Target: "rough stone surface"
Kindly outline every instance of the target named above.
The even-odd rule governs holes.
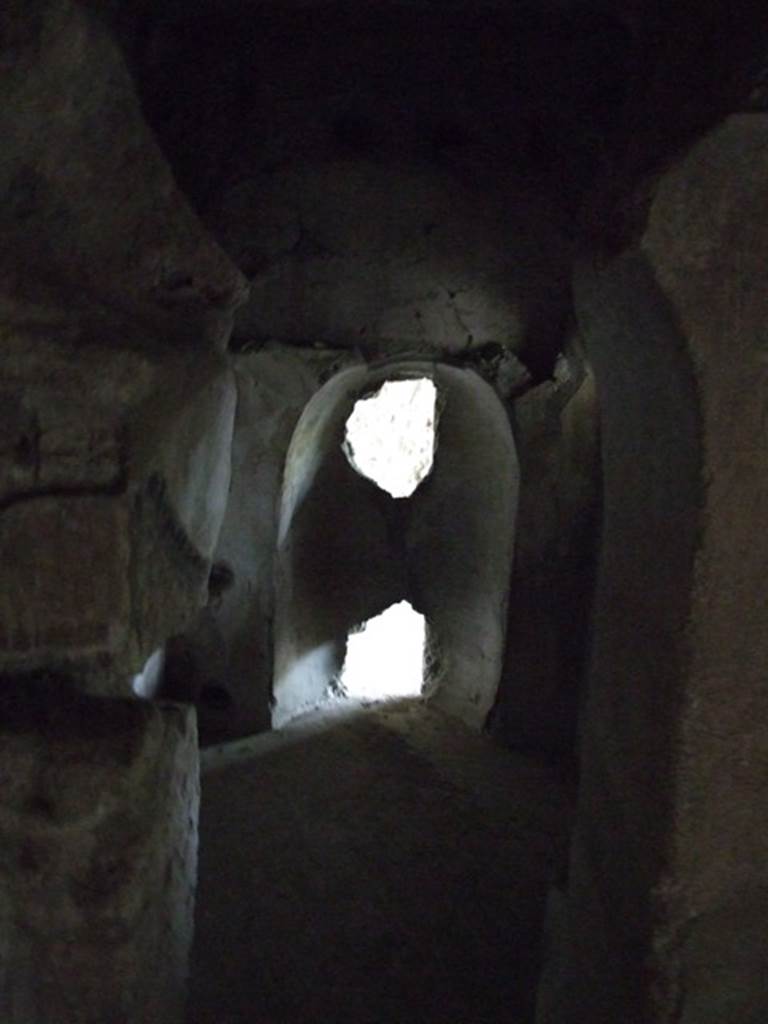
[[[698,146],[660,185],[643,245],[688,341],[695,371],[702,419],[704,506],[694,572],[687,640],[690,647],[689,673],[681,713],[675,781],[675,815],[669,869],[659,895],[665,926],[656,947],[667,1000],[681,1009],[684,1024],[713,1021],[718,1007],[726,1018],[755,1021],[768,1014],[768,986],[756,963],[767,954],[765,936],[754,923],[768,896],[768,842],[761,810],[768,798],[768,725],[761,711],[768,698],[768,606],[765,600],[768,538],[758,527],[768,512],[765,412],[768,389],[768,298],[763,283],[768,249],[764,227],[768,219],[768,114],[736,116]]]
[[[573,943],[575,981],[554,1021],[610,1021],[618,1014],[633,1024],[655,1019],[650,1010],[647,971],[654,898],[670,834],[673,748],[686,663],[685,630],[690,604],[690,589],[701,502],[699,424],[692,366],[666,300],[643,261],[631,257],[598,275],[585,268],[577,283],[577,309],[600,395],[603,501],[600,557],[593,615],[588,683],[580,728],[580,805],[569,881],[573,912],[572,936],[590,929],[591,943]]]
[[[198,4],[7,0],[0,11],[0,725],[10,774],[0,799],[0,991],[14,1023],[173,1019],[178,995],[157,996],[163,949],[148,909],[144,926],[102,916],[71,944],[51,918],[100,913],[115,840],[138,850],[162,826],[133,821],[148,801],[165,801],[151,821],[175,828],[168,785],[148,771],[175,754],[166,716],[136,704],[148,761],[107,770],[133,727],[113,709],[103,731],[85,701],[54,727],[40,703],[28,730],[7,695],[26,687],[22,710],[35,691],[30,669],[62,670],[52,685],[51,715],[70,684],[110,693],[129,693],[131,677],[168,636],[188,629],[200,658],[189,688],[230,697],[239,729],[266,725],[278,478],[300,409],[336,356],[272,362],[272,338],[305,349],[343,346],[354,365],[414,348],[416,356],[478,362],[499,352],[498,392],[516,401],[512,413],[523,479],[503,694],[493,722],[508,743],[554,753],[569,749],[585,633],[591,641],[589,690],[580,725],[582,786],[566,903],[551,897],[549,994],[540,1004],[557,1024],[762,1024],[766,1017],[766,121],[760,113],[733,119],[670,172],[669,161],[745,98],[768,7],[748,2],[625,0],[606,5],[200,0]],[[506,538],[491,546],[487,525],[503,518],[457,456],[441,497],[424,513],[453,538],[450,550],[423,543],[420,567],[403,554],[407,523],[360,490],[336,521],[306,529],[294,576],[315,613],[298,620],[293,654],[320,640],[317,680],[339,664],[350,606],[363,618],[397,584],[433,602],[457,696],[477,695],[476,725],[496,676],[505,623]],[[594,452],[592,374],[565,404],[559,361],[571,314],[569,262],[584,253],[575,285],[603,425],[604,518],[593,616],[587,627]],[[458,925],[467,945],[495,927],[469,907],[474,858],[460,861],[424,918],[423,944]],[[514,977],[507,962],[481,991],[447,939],[448,971],[433,961],[434,990],[459,1007],[448,1019],[476,1016]],[[237,350],[261,348],[240,384],[231,501],[225,511],[234,408],[233,379],[211,350],[227,345],[235,311],[251,278],[255,300],[242,309]],[[404,828],[425,889],[441,878],[422,871],[445,785],[416,794]],[[302,799],[272,816],[293,832],[271,857],[286,918],[297,919],[278,864],[294,833],[315,820]],[[393,745],[375,727],[344,749],[365,782],[382,783],[364,755]],[[208,586],[211,557],[232,560],[234,588],[218,598]],[[365,550],[397,554],[391,570],[364,585]],[[162,888],[160,861],[131,890],[131,907]],[[336,830],[316,857],[344,867],[350,844]],[[318,912],[319,963],[330,961],[336,931]],[[337,776],[321,773],[306,802],[328,806]],[[323,509],[338,511],[342,475],[328,472]],[[97,816],[66,816],[78,793],[94,796]],[[378,964],[396,959],[387,941],[360,947]],[[323,875],[305,862],[288,877],[322,886]],[[464,438],[481,465],[487,437]],[[142,800],[119,802],[140,775]],[[529,371],[508,375],[511,348]],[[278,1021],[289,997],[270,991]],[[189,889],[172,881],[180,915]],[[152,951],[139,970],[129,949]],[[492,1007],[491,1019],[509,1016],[510,1005]]]
[[[517,349],[549,319],[555,332],[562,302],[562,285],[557,264],[560,249],[541,216],[535,227],[529,210],[510,212],[507,206],[435,170],[346,159],[306,166],[276,178],[275,173],[240,185],[225,197],[216,230],[235,259],[257,261],[259,269],[252,280],[251,302],[238,313],[235,333],[241,338],[319,341],[329,345],[359,346],[371,352],[426,351],[460,351],[494,341]]]
[[[204,696],[206,686],[224,688],[230,700],[217,703],[198,700],[199,732],[204,740],[245,735],[270,726],[269,703],[273,675],[274,561],[277,544],[280,493],[286,458],[293,431],[305,405],[324,380],[350,357],[334,351],[294,349],[276,344],[234,358],[237,387],[237,408],[232,445],[232,476],[225,516],[214,557],[232,567],[234,575],[232,587],[211,602],[183,636],[184,658],[183,681],[189,695]]]
[[[213,559],[233,568],[233,586],[212,600],[172,646],[173,694],[197,701],[200,733],[205,742],[246,734],[268,726],[273,670],[274,568],[282,477],[293,431],[306,404],[327,380],[347,366],[363,365],[358,354],[319,347],[304,349],[274,343],[234,358],[238,394],[232,453],[232,478],[226,515]],[[558,454],[546,463],[550,470],[545,498],[528,499],[528,531],[521,541],[528,545],[530,534],[541,539],[538,558],[549,560],[563,530],[577,532],[570,519],[584,520],[587,507],[595,498],[592,478],[585,482],[589,467],[593,407],[589,399],[584,400],[572,429],[565,431],[570,442],[562,441],[561,408],[576,385],[565,379],[549,388],[543,384],[532,399],[534,427],[515,425],[527,453],[540,434],[550,443],[554,421]],[[486,376],[503,401],[531,385],[515,358],[499,347],[489,351],[479,348],[460,363]],[[530,697],[541,714],[520,715],[520,692],[509,704],[516,737],[546,730],[540,719],[552,702],[551,692],[564,674],[559,660],[546,668],[547,695]],[[521,648],[528,651],[526,625],[534,604],[526,593],[519,594],[516,608]],[[565,499],[552,481],[553,474],[575,474]],[[560,621],[544,608],[545,627],[555,630]],[[317,700],[335,666],[325,664]],[[539,480],[533,467],[525,486],[532,492]],[[561,717],[573,719],[573,707],[567,706]],[[339,471],[346,481],[349,469],[339,461]],[[482,512],[484,507],[472,500],[467,506]],[[477,713],[478,721],[488,708],[484,705]],[[504,719],[499,729],[502,736],[508,724]],[[497,547],[492,559],[500,567]],[[549,573],[546,588],[555,587]],[[570,692],[577,690],[569,675]],[[559,650],[557,638],[551,644]]]
[[[133,555],[132,564],[131,647],[127,654],[127,666],[132,674],[139,669],[148,656],[168,639],[189,625],[206,601],[210,562],[201,555],[189,540],[167,498],[163,477],[153,476],[134,498],[132,524]]]
[[[348,630],[386,609],[403,595],[406,584],[405,564],[390,522],[395,505],[392,498],[352,468],[342,448],[346,421],[358,396],[374,384],[367,367],[358,365],[334,377],[308,402],[294,431],[286,461],[280,507],[276,569],[274,700],[273,724],[277,725],[324,700],[331,682],[342,665]]]
[[[554,378],[536,386],[511,402],[511,419],[520,465],[520,491],[503,673],[492,721],[493,731],[503,742],[517,749],[545,751],[572,764],[576,741],[576,722],[588,648],[600,514],[600,476],[598,403],[594,377],[575,345],[558,361]]]
[[[547,887],[562,867],[568,821],[569,795],[541,762],[509,754],[452,719],[416,704],[352,707],[295,720],[286,730],[209,750],[204,756],[200,875],[190,1006],[192,1024],[244,1024],[259,1020],[295,1024],[325,1020],[346,1024],[433,1024],[510,1021],[532,1024],[542,917]]]
[[[4,197],[0,219],[0,321],[56,329],[84,339],[108,332],[110,337],[175,340],[201,345],[226,343],[233,308],[244,296],[246,285],[234,266],[206,234],[178,190],[159,149],[144,122],[122,55],[100,18],[89,6],[64,0],[36,0],[31,4],[13,2],[4,6],[0,22],[0,58],[4,70],[0,95],[0,134],[4,141],[0,162],[0,192]]]
[[[97,407],[66,407],[59,396],[48,395],[49,403],[39,406],[27,397],[10,390],[0,393],[1,422],[0,430],[0,493],[18,495],[44,491],[58,487],[109,489],[119,484],[122,474],[122,453],[112,417]]]
[[[173,359],[163,366],[161,385],[131,420],[130,430],[132,470],[136,476],[162,481],[163,494],[187,540],[204,559],[211,559],[219,535],[229,495],[232,441],[237,393],[233,369],[222,359],[185,359],[180,365]]]
[[[9,571],[0,626],[3,666],[29,670],[48,658],[77,673],[86,687],[128,694],[131,676],[165,637],[183,627],[201,604],[207,568],[224,511],[235,387],[218,366],[218,385],[201,351],[227,343],[234,306],[245,297],[245,281],[205,231],[181,195],[142,114],[123,56],[98,6],[59,0],[36,0],[32,4],[7,3],[0,14],[0,132],[4,140],[0,163],[0,333],[4,354],[0,371],[0,495],[4,565]],[[180,343],[200,351],[172,365],[163,354]]]
[[[560,345],[569,306],[568,268],[572,242],[565,225],[624,96],[628,35],[617,19],[590,9],[552,13],[527,6],[450,4],[438,20],[428,4],[346,4],[260,5],[252,20],[243,20],[232,5],[218,2],[195,9],[167,8],[143,19],[137,69],[144,105],[181,182],[211,230],[252,282],[254,299],[235,328],[238,335],[361,346],[376,354],[392,347],[449,350],[465,347],[468,337],[512,344],[548,373]],[[590,105],[600,80],[608,88],[598,112]]]
[[[701,144],[661,182],[641,250],[601,273],[584,272],[578,286],[580,320],[593,358],[601,401],[605,511],[589,694],[583,728],[582,787],[571,869],[571,936],[592,932],[591,944],[572,943],[573,975],[556,1020],[684,1021],[691,1024],[718,1019],[757,1021],[768,1013],[764,972],[755,965],[766,957],[764,935],[754,923],[766,896],[766,843],[762,814],[768,783],[764,716],[757,711],[766,699],[765,537],[754,525],[765,517],[765,290],[759,287],[765,263],[767,120],[757,115],[733,119]]]
[[[221,357],[199,353],[184,359],[175,354],[151,354],[43,340],[9,331],[0,387],[7,396],[0,436],[0,532],[7,583],[0,613],[0,660],[5,668],[31,669],[49,660],[77,672],[84,687],[94,692],[130,695],[130,679],[155,649],[190,623],[206,599],[207,576],[228,499],[236,392],[233,371]],[[95,382],[93,366],[97,360],[101,370]]]
[[[450,181],[460,201],[437,231],[463,220],[467,192],[486,196],[488,213],[498,202],[512,231],[503,248],[524,255],[532,238],[542,242],[552,276],[518,266],[510,290],[521,284],[521,305],[530,313],[549,289],[549,299],[524,346],[545,377],[558,351],[569,306],[567,252],[577,231],[594,245],[620,251],[631,232],[641,232],[646,206],[637,186],[743,101],[766,54],[768,16],[763,6],[742,0],[665,5],[655,0],[617,0],[611,5],[564,0],[555,3],[451,2],[435,17],[434,0],[363,0],[354,4],[325,0],[202,0],[194,5],[135,6],[134,64],[145,110],[185,190],[218,238],[228,234],[231,254],[268,302],[259,304],[272,323],[295,326],[303,318],[276,287],[278,278],[298,290],[312,322],[334,329],[320,296],[356,299],[357,329],[389,322],[413,337],[419,328],[390,286],[403,284],[402,259],[379,260],[384,250],[344,248],[349,235],[391,239],[404,227],[390,190],[415,183],[413,210],[433,208],[434,191],[425,197],[417,183]],[[430,324],[453,327],[454,311],[486,326],[486,313],[504,306],[503,297],[473,289],[486,275],[469,254],[461,287],[472,290],[452,305],[442,294],[424,303]],[[338,248],[322,248],[305,227],[334,214],[339,216],[330,233]],[[338,177],[343,165],[368,182],[354,195]],[[423,301],[427,266],[416,266],[410,295]],[[299,178],[317,202],[293,202]],[[335,317],[354,328],[352,309]],[[383,226],[379,212],[386,207],[396,217]],[[328,273],[333,265],[345,280],[344,287]],[[521,309],[513,310],[518,325],[526,318]],[[372,182],[382,182],[374,201]]]
[[[512,553],[517,492],[517,465],[514,442],[503,406],[487,384],[474,373],[439,364],[394,361],[376,368],[356,367],[335,376],[308,404],[296,428],[287,460],[281,506],[276,585],[274,720],[276,724],[321,701],[342,664],[348,631],[405,597],[426,617],[440,662],[430,683],[433,698],[440,706],[480,729],[494,700],[500,675],[506,620],[506,598]],[[396,500],[351,468],[343,450],[344,426],[357,398],[379,386],[384,380],[426,374],[433,378],[438,389],[437,448],[432,472],[410,499]]]
[[[54,330],[42,331],[0,329],[4,357],[0,365],[0,503],[7,504],[24,495],[71,492],[76,493],[115,493],[125,487],[128,457],[124,425],[127,416],[161,385],[161,366],[146,355],[106,345],[73,343],[71,338]]]
[[[181,1024],[192,923],[197,850],[198,762],[194,713],[173,706],[153,707],[145,703],[80,698],[39,683],[0,692],[0,1015],[7,1024],[141,1024],[152,1021]]]
[[[128,519],[125,506],[107,497],[68,497],[56,498],[33,498],[0,510],[0,563],[3,568],[3,586],[0,601],[0,663],[7,669],[20,661],[26,667],[70,657],[111,654],[125,646],[130,618]]]
[[[481,730],[496,698],[501,673],[506,630],[508,590],[514,544],[519,482],[519,466],[516,448],[505,409],[485,382],[473,373],[437,364],[434,374],[440,402],[434,469],[414,495],[406,516],[404,535],[409,586],[415,607],[426,616],[439,661],[430,698],[436,705]]]

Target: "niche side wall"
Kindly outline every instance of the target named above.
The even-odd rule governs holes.
[[[474,373],[447,366],[396,362],[373,370],[362,367],[340,373],[311,399],[297,427],[286,464],[276,565],[275,676],[275,725],[322,700],[330,681],[342,664],[348,630],[405,597],[428,618],[440,656],[433,701],[480,729],[494,700],[501,670],[518,485],[515,447],[505,410],[490,387]],[[425,375],[434,378],[439,394],[438,444],[433,472],[410,499],[396,501],[353,471],[341,449],[344,427],[355,400],[389,379]]]
[[[414,495],[406,531],[409,579],[416,606],[426,617],[438,642],[439,669],[433,703],[478,729],[483,727],[496,696],[504,653],[507,604],[514,541],[519,482],[517,454],[506,411],[490,386],[473,372],[439,364],[433,373],[443,407],[438,422],[438,442],[433,472]]]
[[[355,367],[337,375],[315,394],[307,405],[296,428],[286,460],[275,566],[276,588],[274,699],[273,725],[278,726],[301,709],[314,706],[324,698],[328,684],[343,664],[346,636],[352,627],[384,610],[401,597],[405,588],[404,565],[391,541],[387,511],[390,497],[351,467],[342,448],[345,425],[356,400],[374,384],[367,367]]]
[[[191,660],[193,678],[184,680],[199,696],[203,687],[222,687],[230,699],[220,707],[198,699],[199,727],[203,744],[269,729],[273,658],[273,623],[275,611],[274,555],[277,539],[281,484],[288,447],[302,411],[325,377],[332,374],[341,357],[335,351],[299,349],[274,344],[233,358],[238,397],[232,446],[232,477],[228,501],[214,560],[227,563],[234,573],[233,585],[203,611],[182,640]]]

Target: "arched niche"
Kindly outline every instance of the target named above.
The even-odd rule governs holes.
[[[436,665],[427,696],[439,706],[481,728],[495,696],[501,670],[518,490],[518,461],[506,412],[491,387],[472,371],[430,362],[407,361],[346,369],[326,383],[309,401],[297,425],[286,460],[280,510],[276,565],[275,659],[273,690],[273,724],[278,726],[298,712],[321,703],[342,664],[349,630],[404,598],[426,617]],[[395,500],[352,468],[342,448],[346,422],[357,399],[376,391],[385,380],[430,376],[438,390],[437,446],[432,472],[410,498]]]

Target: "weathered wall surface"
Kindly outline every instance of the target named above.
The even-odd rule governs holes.
[[[252,284],[252,301],[241,309],[235,329],[235,344],[264,339],[356,347],[376,356],[416,349],[429,352],[497,341],[528,352],[547,371],[558,349],[569,304],[570,243],[556,205],[521,157],[520,142],[532,133],[531,121],[547,116],[537,102],[534,112],[522,77],[533,69],[547,31],[543,23],[506,24],[503,15],[450,8],[437,19],[417,5],[383,4],[365,13],[341,4],[257,6],[247,18],[223,4],[200,5],[194,13],[171,6],[146,19],[143,46],[137,46],[137,75],[146,110],[184,188],[211,231]],[[575,110],[577,84],[572,77],[546,104]],[[580,45],[594,46],[592,25],[575,28]],[[602,72],[613,56],[606,52],[598,65]]]
[[[693,580],[691,611],[687,632],[691,661],[679,728],[679,755],[675,776],[675,826],[669,868],[659,896],[667,924],[656,942],[666,996],[684,1024],[709,1024],[727,1018],[757,1023],[768,1014],[768,982],[763,968],[766,950],[764,923],[768,909],[768,846],[763,809],[768,798],[768,722],[763,712],[768,698],[768,604],[765,599],[768,538],[760,526],[768,513],[768,450],[765,413],[768,390],[768,292],[764,286],[768,247],[768,115],[734,116],[664,179],[653,208],[644,247],[689,343],[700,398],[705,501]]]
[[[432,702],[480,730],[496,697],[504,651],[508,591],[514,543],[519,481],[517,452],[505,409],[487,383],[473,373],[438,364],[433,375],[443,405],[437,425],[437,446],[433,471],[413,496],[404,532],[410,591],[417,609],[425,615],[437,642],[440,665]]]
[[[276,725],[303,708],[319,703],[342,663],[348,630],[404,597],[430,621],[440,661],[432,700],[476,727],[482,727],[495,695],[500,673],[517,493],[517,465],[514,444],[505,411],[487,384],[475,375],[451,366],[395,362],[373,370],[363,366],[340,373],[313,397],[298,423],[287,459],[278,543],[275,665]],[[412,497],[397,502],[351,468],[342,450],[344,426],[356,398],[388,378],[424,373],[434,378],[439,394],[438,444],[433,471]]]
[[[571,757],[585,640],[584,628],[591,606],[592,563],[598,501],[596,415],[593,380],[576,354],[559,362],[556,380],[514,397],[531,386],[523,367],[501,349],[486,357],[466,360],[489,380],[511,415],[522,468],[520,503],[525,530],[515,532],[515,563],[511,578],[506,661],[493,720],[494,733],[508,745]],[[201,735],[206,742],[268,728],[273,669],[274,559],[282,477],[292,432],[306,403],[328,377],[345,365],[363,365],[354,353],[274,344],[235,357],[238,405],[233,444],[233,472],[227,511],[215,557],[234,569],[234,585],[205,608],[173,649],[174,671],[187,696],[197,700]],[[498,449],[498,436],[509,428],[499,422],[460,427],[452,418],[442,423],[456,442],[466,428],[476,439],[460,442],[459,447],[478,446],[470,462],[509,461],[507,451]],[[497,536],[488,557],[493,569],[466,567],[459,558],[454,568],[457,578],[466,570],[472,577],[504,572],[506,526],[498,522],[483,536]],[[482,501],[453,498],[457,517],[491,514]],[[415,599],[424,603],[422,587],[429,589],[428,549],[418,582],[411,573]],[[335,656],[320,661],[317,699],[335,668]],[[348,480],[346,460],[337,467],[342,483]],[[402,544],[391,549],[392,559],[403,559]],[[393,523],[391,529],[402,533],[404,546],[406,523]],[[466,523],[450,527],[455,541]],[[440,600],[437,587],[432,605],[437,616]],[[469,523],[470,535],[476,537],[479,527]],[[493,419],[494,397],[487,414]],[[470,561],[479,557],[471,546]]]
[[[636,182],[736,102],[766,12],[742,18],[746,3],[661,6],[626,0],[623,24],[585,5],[513,14],[453,5],[437,20],[432,5],[397,5],[363,19],[346,3],[290,13],[255,2],[253,19],[217,0],[199,17],[189,6],[43,0],[9,0],[0,12],[0,570],[0,668],[3,690],[29,689],[4,710],[2,909],[2,994],[13,1020],[125,1017],[175,1019],[187,923],[194,797],[178,780],[193,777],[191,736],[174,712],[87,702],[35,704],[29,673],[44,668],[93,694],[125,694],[145,657],[190,623],[205,600],[212,557],[234,565],[235,585],[192,626],[211,668],[200,685],[229,678],[244,731],[264,724],[271,641],[275,500],[289,434],[325,371],[284,369],[267,353],[244,357],[238,382],[220,357],[250,277],[255,291],[237,326],[237,349],[273,338],[307,347],[320,340],[372,358],[411,348],[446,357],[497,341],[521,353],[540,382],[554,367],[571,305],[566,273],[577,232],[614,251],[644,219]],[[761,1022],[767,1017],[762,932],[766,903],[765,618],[765,291],[755,286],[765,262],[766,119],[735,119],[662,181],[642,248],[603,270],[583,267],[577,287],[579,317],[595,367],[604,426],[605,522],[582,764],[583,795],[571,867],[573,956],[563,1021]],[[590,460],[589,383],[561,410],[548,410],[547,388],[520,401],[515,416],[525,454],[520,555],[501,734],[516,745],[558,746],[568,714],[551,717],[570,657],[552,627],[586,592],[563,579],[584,551],[577,518],[589,507],[589,473],[564,485],[564,465]],[[307,530],[295,565],[347,589],[361,618],[384,591],[357,589],[363,546],[401,555],[400,530],[369,494],[370,534],[345,506],[336,548],[331,524]],[[461,516],[433,505],[431,524],[488,555],[491,514],[453,480],[445,489]],[[126,64],[108,25],[137,13],[131,48],[148,114],[216,244],[186,201],[144,120]],[[500,649],[503,559],[445,615],[443,628],[459,643],[467,610],[499,593],[488,650]],[[466,546],[452,564],[424,546],[420,590],[441,616],[439,589],[457,595],[462,575],[476,567]],[[336,514],[346,468],[335,450],[319,509]],[[332,613],[300,619],[293,649],[326,636]],[[554,616],[536,606],[563,585],[569,595]],[[119,884],[107,875],[128,849],[135,856]],[[321,608],[326,596],[317,585],[305,607]],[[338,635],[322,671],[338,662]],[[182,859],[164,875],[171,849]]]
[[[31,4],[6,4],[2,14],[0,45],[5,72],[0,90],[0,132],[4,140],[0,164],[0,192],[5,196],[0,217],[0,321],[63,331],[73,338],[107,337],[109,342],[161,337],[193,344],[226,342],[233,307],[245,297],[245,282],[223,253],[207,235],[175,185],[166,162],[142,118],[134,88],[120,51],[99,18],[84,5],[66,0],[36,0]]]
[[[600,487],[598,413],[594,377],[574,343],[557,362],[553,379],[537,385],[510,404],[511,416],[520,465],[520,492],[511,583],[504,667],[498,698],[490,725],[495,735],[514,749],[542,751],[572,765],[576,739],[576,722],[587,654],[600,514]]]
[[[309,399],[344,365],[364,367],[358,355],[340,350],[272,345],[236,356],[234,362],[238,386],[238,406],[233,441],[233,469],[227,512],[214,558],[233,568],[234,584],[220,596],[213,598],[169,652],[175,687],[180,686],[186,698],[197,700],[201,735],[205,742],[260,730],[270,725],[269,705],[273,680],[274,564],[277,546],[280,491],[293,430]],[[493,355],[501,389],[527,386],[523,367],[499,351]],[[355,601],[354,622],[346,622],[351,610],[343,610],[341,632],[376,612],[372,611],[381,602]],[[352,474],[345,458],[336,466],[342,485],[362,486],[368,495],[368,485]],[[391,559],[402,561],[403,544],[392,546],[393,531],[405,531],[405,524],[393,522],[386,528]],[[317,699],[336,668],[323,662]],[[497,451],[492,436],[486,445],[489,453]],[[330,490],[328,499],[334,506],[338,499]],[[471,507],[479,511],[481,506],[472,501]],[[338,516],[330,515],[329,522],[337,522]],[[478,447],[486,447],[478,434]],[[337,424],[340,438],[344,427]],[[356,576],[366,575],[357,568]]]
[[[557,265],[563,246],[540,211],[538,221],[524,200],[513,205],[486,191],[474,189],[448,172],[417,164],[346,158],[307,162],[283,174],[272,173],[246,179],[224,195],[214,230],[236,261],[254,267],[250,301],[238,312],[234,337],[252,339],[308,340],[390,354],[400,351],[457,351],[495,341],[518,349],[532,333],[557,330],[563,302],[563,268]]]
[[[581,726],[581,814],[577,822],[569,885],[575,907],[573,935],[589,933],[590,943],[574,943],[575,992],[570,992],[563,1020],[613,1021],[617,1014],[633,1024],[645,1021],[644,990],[653,913],[653,890],[659,879],[670,824],[672,747],[686,661],[684,636],[701,498],[699,436],[693,369],[668,304],[643,260],[629,258],[600,275],[584,270],[577,287],[579,319],[596,377],[600,404],[603,483],[603,517],[598,580],[594,606],[588,688]]]
[[[529,375],[509,351],[497,346],[461,360],[490,382],[512,419],[521,465],[520,502],[523,530],[515,530],[515,566],[511,576],[506,663],[493,723],[496,735],[510,745],[571,756],[586,640],[584,629],[590,609],[598,493],[596,415],[593,380],[577,353],[559,360],[555,380],[531,388]],[[232,444],[232,472],[226,514],[214,558],[233,568],[233,586],[209,602],[172,647],[172,672],[182,690],[173,693],[198,702],[201,735],[206,743],[268,727],[273,654],[274,578],[273,553],[277,546],[280,492],[292,431],[311,396],[345,366],[367,366],[357,353],[341,349],[307,348],[272,343],[233,357],[238,385],[238,409]],[[502,423],[457,427],[453,419],[442,424],[456,435],[475,432],[476,455],[493,477],[510,460],[496,442]],[[499,523],[488,531],[499,536],[491,560],[500,573],[507,530]],[[481,513],[485,506],[473,500],[459,515]],[[323,685],[335,668],[321,657]],[[498,397],[487,391],[490,420]],[[348,466],[338,463],[341,483],[348,479]],[[402,558],[401,546],[393,546],[391,558]],[[390,530],[402,532],[405,524],[393,522]],[[462,529],[451,527],[456,539]]]
[[[186,680],[192,689],[213,686],[225,687],[230,699],[219,707],[199,702],[200,732],[205,741],[221,736],[244,735],[270,726],[269,706],[273,672],[274,564],[277,542],[280,496],[286,457],[296,423],[310,398],[340,362],[338,353],[273,345],[234,358],[238,397],[232,448],[232,478],[227,509],[214,559],[226,562],[234,572],[233,585],[204,611],[184,638],[191,655],[193,679]]]
[[[379,613],[402,596],[405,589],[405,566],[390,526],[391,498],[352,468],[342,448],[345,425],[357,398],[373,383],[365,365],[344,370],[321,389],[307,405],[293,435],[287,457],[281,497],[276,559],[276,598],[273,724],[279,725],[302,708],[315,706],[326,694],[328,685],[343,663],[347,632],[354,626]]]
[[[571,870],[571,981],[556,1020],[708,1023],[726,1019],[757,1023],[768,1011],[762,929],[767,888],[765,834],[761,811],[768,788],[764,716],[756,711],[766,699],[765,538],[755,526],[766,516],[764,289],[760,288],[766,256],[768,123],[764,117],[732,118],[662,180],[641,250],[600,273],[583,271],[577,289],[580,320],[596,370],[602,415],[605,515],[588,704],[583,725],[582,791]]]
[[[0,628],[0,669],[13,672],[53,665],[96,692],[130,694],[130,677],[169,634],[181,628],[204,599],[209,560],[218,535],[228,484],[234,397],[233,374],[213,350],[226,344],[234,307],[245,297],[245,282],[182,197],[143,116],[121,52],[95,9],[67,0],[37,0],[32,4],[6,4],[0,16],[0,60],[5,70],[0,91],[0,131],[4,140],[0,162],[0,331],[3,347],[0,387],[0,523],[4,573]]]
[[[7,672],[57,666],[93,692],[130,694],[130,678],[154,650],[189,621],[205,598],[209,563],[223,518],[228,493],[235,396],[234,374],[221,357],[130,352],[8,335],[0,378],[0,392],[5,395],[0,432],[0,540],[4,578],[0,615],[0,666]],[[94,360],[100,369],[94,380]]]
[[[37,681],[21,687],[5,683],[0,694],[0,852],[0,1017],[9,1024],[122,1024],[149,1021],[183,1022],[197,858],[198,760],[194,712],[176,707],[78,697]]]
[[[131,680],[152,652],[187,623],[205,597],[208,573],[228,490],[235,390],[233,373],[221,354],[246,283],[182,197],[141,113],[126,65],[96,5],[51,0],[13,1],[0,10],[0,197],[0,726],[0,1018],[13,1024],[182,1022],[196,859],[197,743],[193,711],[83,695],[134,697]]]

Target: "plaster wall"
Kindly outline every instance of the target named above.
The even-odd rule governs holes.
[[[274,725],[278,725],[304,707],[314,706],[325,697],[329,682],[342,665],[348,629],[378,613],[402,596],[405,588],[404,564],[392,545],[387,514],[393,500],[351,467],[342,448],[345,425],[356,399],[373,384],[366,366],[344,370],[316,393],[303,412],[293,436],[286,462],[281,499],[276,564],[277,599],[275,624]]]
[[[197,360],[198,364],[190,373],[166,375],[162,387],[154,397],[154,421],[147,430],[146,409],[138,422],[133,424],[133,463],[137,464],[146,458],[145,472],[163,478],[166,495],[180,526],[201,556],[208,561],[212,557],[219,535],[229,495],[231,475],[231,456],[237,392],[233,370],[225,362]]]
[[[373,371],[361,366],[337,375],[310,401],[296,429],[286,465],[278,545],[275,668],[275,724],[320,701],[341,664],[348,630],[406,596],[430,621],[440,660],[431,699],[476,727],[481,727],[495,696],[500,672],[517,492],[517,463],[512,436],[504,409],[487,384],[474,374],[444,365],[393,362]],[[438,444],[433,471],[410,499],[395,501],[352,470],[342,450],[344,426],[355,400],[390,377],[426,374],[434,378],[439,392]]]
[[[232,476],[226,512],[214,557],[233,568],[234,583],[192,626],[186,639],[191,648],[198,688],[207,685],[225,686],[232,702],[219,708],[199,704],[200,732],[207,741],[218,736],[244,735],[270,727],[269,705],[273,675],[274,554],[277,543],[280,492],[286,457],[294,429],[305,405],[340,361],[339,352],[297,348],[274,344],[234,358],[237,387],[237,407],[232,445]]]

